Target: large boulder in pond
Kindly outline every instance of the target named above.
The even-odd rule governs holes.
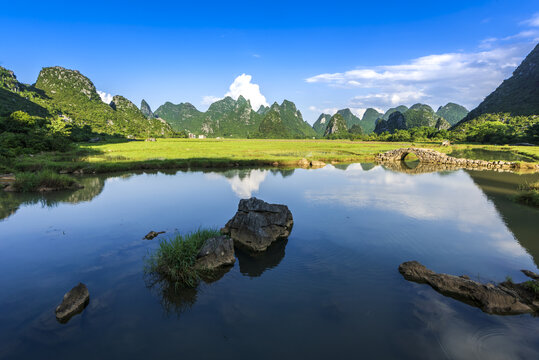
[[[288,238],[293,226],[293,218],[291,213],[286,205],[274,204],[270,204],[254,197],[253,198],[240,200],[237,212],[221,231],[224,234],[228,235],[233,239],[235,244],[255,252],[265,251],[271,243],[279,239],[283,239]]]
[[[82,312],[89,302],[89,292],[85,284],[80,283],[68,292],[64,295],[62,303],[57,307],[55,311],[57,320],[62,323],[67,323],[71,317]]]
[[[510,281],[503,282],[496,285],[492,284],[484,284],[471,280],[467,275],[459,276],[437,273],[427,268],[423,265],[416,261],[403,262],[399,267],[399,271],[407,280],[430,285],[435,290],[442,294],[480,308],[484,312],[491,314],[508,315],[528,313],[535,313],[539,311],[539,302],[533,289],[526,283],[516,284]]]
[[[208,239],[204,243],[197,256],[195,267],[201,269],[215,269],[220,267],[233,265],[235,262],[235,256],[233,242],[231,238],[225,235],[223,235]]]

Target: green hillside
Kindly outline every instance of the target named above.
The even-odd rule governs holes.
[[[257,112],[253,110],[249,101],[242,96],[235,100],[229,96],[212,103],[206,112],[200,112],[192,105],[188,103],[183,103],[176,105],[168,102],[161,106],[155,111],[155,115],[165,120],[177,131],[185,130],[195,134],[204,134],[211,137],[233,137],[237,138],[256,137],[274,137],[278,134],[285,138],[317,136],[315,132],[308,123],[304,122],[301,114],[292,102],[286,100],[280,105],[275,103],[270,107],[261,106]],[[267,134],[260,130],[260,126],[265,117],[268,117],[263,126],[266,130],[272,128],[271,132]],[[283,129],[273,129],[282,125]]]
[[[336,114],[332,116],[327,126],[326,130],[324,134],[326,136],[344,134],[348,133],[348,129],[344,118],[341,114],[337,113]]]
[[[368,134],[373,132],[375,128],[377,119],[383,116],[383,114],[372,108],[368,108],[363,115],[362,119],[360,123],[364,133]]]
[[[147,119],[133,103],[120,96],[115,96],[117,102],[113,101],[112,106],[103,102],[98,94],[94,85],[89,79],[76,70],[71,70],[59,67],[42,68],[34,88],[43,91],[47,99],[48,107],[55,113],[63,116],[70,125],[80,128],[88,127],[91,131],[99,133],[138,136],[155,136],[172,134],[171,127],[155,119]]]
[[[454,125],[463,119],[467,115],[469,111],[464,107],[460,105],[451,102],[443,106],[440,106],[436,112],[436,115],[445,119],[450,125]]]
[[[358,124],[362,121],[361,120],[360,118],[353,114],[349,108],[345,108],[345,109],[338,110],[337,113],[341,115],[345,121],[348,128],[351,128],[354,124]]]
[[[395,112],[398,111],[403,114],[408,110],[408,107],[404,105],[403,105],[396,106],[398,107],[388,109],[384,114],[383,117],[384,120],[388,120],[390,115]]]
[[[326,129],[330,119],[331,119],[331,115],[322,113],[313,125],[313,128],[317,134],[321,136],[324,135]]]
[[[422,126],[431,127],[435,127],[438,117],[433,110],[429,105],[417,103],[408,109],[404,114],[406,122],[406,128],[409,129],[416,127],[424,127]]]
[[[535,47],[515,70],[510,78],[503,81],[499,87],[484,99],[485,100],[469,113],[462,121],[468,121],[477,117],[483,114],[492,113],[510,113],[515,116],[518,115],[539,115],[539,43]]]

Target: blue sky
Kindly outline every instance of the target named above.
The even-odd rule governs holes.
[[[125,95],[138,105],[144,97],[154,109],[165,102],[190,102],[203,111],[210,101],[229,95],[243,94],[257,104],[288,99],[295,102],[307,121],[314,122],[322,110],[329,113],[348,106],[360,115],[368,106],[384,110],[401,103],[409,106],[419,101],[437,107],[451,101],[473,108],[504,79],[508,77],[521,60],[539,42],[539,6],[537,1],[393,1],[345,2],[339,0],[321,3],[307,2],[188,2],[94,1],[90,3],[58,1],[3,1],[0,13],[0,30],[3,34],[0,55],[0,65],[13,70],[21,82],[34,83],[41,67],[57,65],[79,70],[93,81],[100,92]]]

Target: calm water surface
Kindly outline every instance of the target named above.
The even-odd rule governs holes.
[[[416,259],[439,273],[466,274],[482,281],[503,281],[507,275],[517,282],[526,280],[519,269],[539,270],[539,211],[511,202],[518,184],[539,180],[537,175],[463,171],[416,174],[396,172],[366,163],[312,170],[273,171],[263,169],[118,175],[83,179],[86,188],[76,192],[50,194],[46,196],[0,194],[0,359],[94,359],[98,358],[281,359],[375,358],[380,359],[539,359],[539,319],[529,316],[493,316],[437,293],[429,287],[405,281],[396,269],[401,262]],[[144,275],[144,258],[159,242],[142,240],[147,231],[188,232],[203,227],[222,227],[235,213],[239,199],[252,196],[290,206],[295,222],[290,238],[271,247],[266,254],[253,258],[238,251],[236,265],[218,281],[179,293],[150,285]],[[63,325],[57,322],[53,313],[64,293],[80,281],[88,285],[92,299],[84,312]]]
[[[482,149],[457,149],[452,151],[449,155],[455,157],[460,158],[464,158],[490,161],[494,160],[511,161],[519,161],[532,162],[537,161],[532,157],[520,154],[513,153],[509,151],[492,150]]]

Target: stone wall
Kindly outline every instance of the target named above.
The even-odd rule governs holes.
[[[446,154],[435,151],[430,149],[410,147],[408,148],[404,148],[392,150],[384,153],[379,153],[375,158],[376,162],[380,163],[401,162],[409,154],[415,154],[421,163],[425,164],[442,165],[451,165],[452,168],[467,168],[471,169],[476,168],[495,169],[518,170],[522,167],[518,162],[495,161],[491,161],[467,159],[451,157]],[[539,171],[539,165],[532,165],[532,170]]]

